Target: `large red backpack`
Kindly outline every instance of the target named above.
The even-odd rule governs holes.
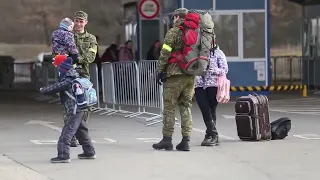
[[[183,32],[183,38],[184,46],[182,52],[173,52],[169,60],[169,64],[174,63],[178,63],[183,72],[187,74],[196,76],[200,76],[204,75],[208,67],[210,54],[210,50],[212,49],[214,42],[213,24],[211,15],[207,14],[202,15],[196,12],[189,12],[186,16],[184,23],[179,27]]]

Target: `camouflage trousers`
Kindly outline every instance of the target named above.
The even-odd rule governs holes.
[[[166,78],[166,80],[163,84],[163,98],[164,102],[163,119],[163,129],[162,131],[164,136],[170,137],[174,134],[175,116],[175,111],[177,104],[179,107],[181,118],[181,126],[182,130],[181,132],[183,137],[190,136],[192,129],[193,125],[191,112],[192,104],[192,99],[194,95],[195,80],[195,76],[177,75]]]
[[[68,113],[67,115],[67,110],[64,106],[63,109],[63,115],[64,125],[66,125],[69,118]],[[84,121],[87,122],[89,118],[90,110],[87,111],[89,111],[87,115],[87,116],[84,117]],[[74,136],[73,136],[71,141],[73,142],[76,141],[76,137]]]

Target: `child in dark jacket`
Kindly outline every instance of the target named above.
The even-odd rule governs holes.
[[[68,94],[74,95],[72,88],[72,81],[80,76],[73,67],[71,58],[67,58],[66,60],[61,63],[58,67],[59,76],[59,80],[54,84],[41,88],[40,87],[40,92],[44,94],[53,94],[60,93],[60,100],[67,112],[68,121],[63,128],[59,139],[57,148],[58,152],[58,156],[51,159],[51,163],[66,163],[70,162],[70,146],[72,137],[75,135],[78,140],[82,146],[84,153],[78,155],[78,159],[96,159],[95,151],[90,137],[88,131],[87,123],[84,121],[88,115],[88,112],[80,109],[77,105],[75,99],[71,98]]]
[[[52,32],[52,53],[54,61],[53,65],[57,67],[58,66],[68,57],[72,58],[73,62],[77,62],[78,56],[79,53],[76,45],[73,31],[74,23],[70,18],[65,18],[61,20],[59,28]],[[77,141],[75,137],[73,137],[71,143],[71,147],[77,147]],[[67,119],[66,114],[65,112],[63,116],[64,121],[65,123]],[[64,111],[66,111],[65,108]],[[79,71],[81,70],[76,70]]]
[[[57,55],[67,55],[72,58],[73,62],[76,62],[79,54],[75,41],[73,32],[74,22],[69,18],[64,18],[60,23],[60,24],[59,28],[52,32],[52,53],[54,57]]]

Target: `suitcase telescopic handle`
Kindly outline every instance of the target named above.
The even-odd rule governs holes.
[[[257,93],[253,92],[249,94],[252,94],[254,96],[259,96]]]

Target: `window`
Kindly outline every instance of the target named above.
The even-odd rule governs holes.
[[[136,35],[137,22],[136,24],[136,22],[132,22],[125,25],[125,31],[126,41],[129,40],[133,40],[133,42]]]
[[[243,13],[243,52],[244,58],[264,58],[266,57],[265,50],[265,13],[263,12],[259,12],[257,13]]]
[[[148,51],[150,47],[154,42],[154,41],[159,39],[160,31],[159,20],[142,20],[141,23],[141,27],[142,27],[140,36],[141,42],[141,51],[142,53],[140,58],[143,59],[145,59]]]
[[[184,0],[184,7],[188,9],[192,9],[203,10],[212,9],[213,7],[213,1],[211,0],[201,0],[201,3],[198,2],[200,1],[190,0]]]
[[[260,9],[264,10],[265,6],[265,0],[216,0],[216,10],[247,10]],[[280,0],[276,0],[278,1]]]
[[[125,39],[126,41],[130,39],[131,33],[130,29],[131,25],[132,24],[126,24],[125,27],[125,34],[126,38]]]
[[[238,16],[236,15],[213,15],[212,17],[215,24],[214,30],[216,35],[216,41],[220,48],[224,52],[226,56],[231,57],[238,57]]]

